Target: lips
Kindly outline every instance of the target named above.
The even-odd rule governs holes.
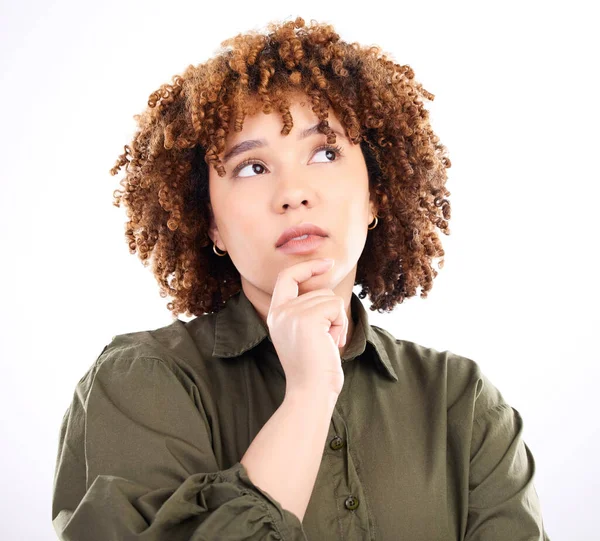
[[[286,229],[280,236],[276,243],[276,247],[280,247],[288,241],[296,237],[307,235],[315,235],[323,237],[327,237],[328,235],[326,231],[312,223],[307,222]]]

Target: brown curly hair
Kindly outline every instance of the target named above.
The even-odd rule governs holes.
[[[372,310],[390,310],[421,288],[420,296],[426,298],[437,272],[432,265],[433,258],[441,258],[437,266],[442,269],[444,252],[436,228],[449,235],[450,204],[445,169],[451,166],[446,150],[432,130],[421,97],[432,101],[435,97],[415,81],[412,67],[390,61],[379,47],[343,42],[330,24],[320,24],[313,20],[308,27],[300,16],[291,22],[269,22],[267,35],[254,30],[223,41],[215,56],[202,64],[189,67],[150,95],[146,111],[133,117],[139,125],[133,139],[110,172],[115,176],[123,165],[127,173],[120,183],[124,189],[113,191],[115,207],[123,200],[127,208],[126,239],[132,254],[137,252],[145,267],[153,253],[153,272],[159,284],[161,297],[172,296],[174,300],[166,305],[175,318],[180,312],[188,316],[220,311],[229,297],[241,290],[240,275],[229,257],[216,257],[207,233],[211,216],[207,168],[212,165],[220,177],[226,174],[218,155],[223,152],[230,128],[241,132],[245,115],[276,110],[283,116],[283,135],[289,134],[293,124],[289,108],[289,95],[299,91],[307,95],[329,145],[337,140],[326,119],[330,106],[341,121],[351,142],[360,144],[367,168],[370,188],[378,210],[379,224],[370,234],[357,265],[355,284],[363,286],[359,298],[369,295]]]

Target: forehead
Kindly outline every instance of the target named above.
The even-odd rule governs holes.
[[[264,128],[281,130],[284,124],[283,114],[280,110],[281,101],[273,99],[270,113],[262,112],[263,104],[261,97],[255,94],[246,98],[246,114],[243,119],[242,131],[236,132],[234,128],[236,115],[235,111],[231,113],[228,133],[226,139],[229,142],[243,138],[250,133]],[[312,103],[307,95],[299,91],[289,91],[284,95],[289,107],[289,113],[293,121],[292,133],[299,126],[311,126],[319,122],[319,119],[312,109]],[[330,126],[338,128],[343,132],[343,126],[335,112],[330,106],[328,110],[328,119]]]

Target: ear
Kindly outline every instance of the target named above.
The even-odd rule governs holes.
[[[215,245],[222,250],[225,250],[225,248],[218,245],[221,241],[219,233],[214,216],[211,204],[208,202],[209,220],[209,227],[207,233],[209,237]]]
[[[370,218],[369,223],[371,223],[376,219],[374,218],[379,215],[377,213],[378,211],[376,204],[372,201],[370,201]]]

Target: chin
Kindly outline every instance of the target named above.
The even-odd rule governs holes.
[[[299,284],[298,285],[299,293],[306,293],[306,292],[324,288],[328,287],[334,289],[330,285],[328,277],[323,275],[316,275]]]

